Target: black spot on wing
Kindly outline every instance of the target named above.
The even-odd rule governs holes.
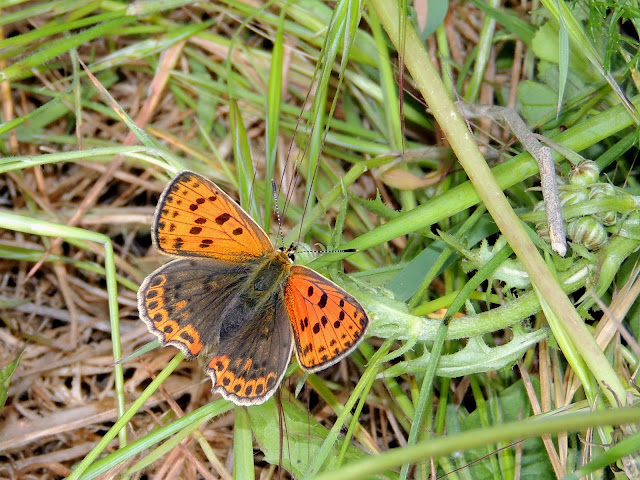
[[[231,217],[232,216],[228,213],[223,213],[216,218],[215,221],[218,225],[224,225]]]

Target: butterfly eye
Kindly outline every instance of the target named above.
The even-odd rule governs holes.
[[[295,258],[295,254],[297,250],[297,245],[292,243],[286,250],[288,258],[289,258],[292,263],[294,262]]]

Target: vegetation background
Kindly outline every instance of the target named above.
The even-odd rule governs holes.
[[[638,250],[640,243],[638,165],[638,2],[462,0],[278,1],[38,1],[0,0],[0,151],[0,459],[0,478],[410,478],[638,478],[640,441],[635,376],[639,359]],[[144,276],[168,260],[152,248],[149,230],[158,195],[171,177],[182,168],[202,173],[227,189],[272,234],[277,231],[269,181],[280,178],[285,239],[333,249],[358,248],[358,254],[320,254],[311,264],[360,298],[373,320],[367,340],[349,359],[324,372],[303,377],[294,360],[278,397],[261,406],[239,409],[213,396],[199,362],[186,362],[169,347],[113,363],[153,340],[137,314],[136,291]],[[552,148],[556,170],[544,178],[557,181],[569,244],[565,257],[550,249],[538,164],[525,147],[531,137]],[[503,110],[490,110],[483,118],[462,117],[453,100],[513,109],[527,122],[523,135],[504,121]]]

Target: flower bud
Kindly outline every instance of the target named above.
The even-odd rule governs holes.
[[[599,181],[600,170],[595,161],[587,160],[581,162],[572,169],[569,175],[569,182],[573,185],[590,185]]]
[[[566,206],[584,203],[588,198],[587,194],[585,193],[583,189],[563,189],[559,194],[561,206]]]
[[[574,243],[578,243],[593,251],[602,248],[607,242],[607,233],[602,223],[597,220],[592,216],[587,216],[575,220],[568,224],[567,233]]]
[[[589,199],[594,199],[608,197],[612,197],[616,195],[616,190],[614,186],[606,183],[595,185],[589,190]],[[617,212],[609,210],[610,211],[603,211],[595,213],[593,216],[606,226],[611,226],[615,224],[617,220]]]

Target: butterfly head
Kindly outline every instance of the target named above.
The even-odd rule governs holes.
[[[298,246],[297,245],[292,243],[289,247],[280,247],[279,246],[278,251],[283,253],[288,258],[291,263],[294,263],[297,250]]]

